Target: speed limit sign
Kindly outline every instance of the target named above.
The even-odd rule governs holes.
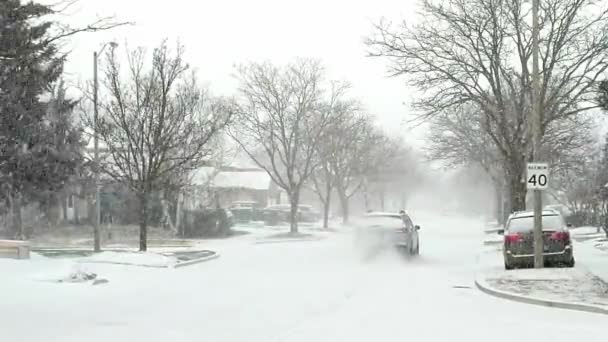
[[[527,163],[527,175],[526,177],[527,189],[543,190],[548,188],[549,167],[547,163]]]

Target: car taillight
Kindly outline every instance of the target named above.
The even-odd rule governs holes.
[[[504,236],[504,239],[505,243],[515,243],[519,242],[523,240],[523,237],[521,233],[512,233],[514,234],[509,234]]]
[[[564,231],[560,232],[555,232],[551,235],[551,239],[554,240],[568,242],[570,241],[570,236],[569,232],[565,232]]]

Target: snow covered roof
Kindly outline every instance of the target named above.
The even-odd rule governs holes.
[[[193,172],[192,177],[192,184],[197,185],[208,185],[215,188],[238,188],[258,190],[268,190],[270,186],[271,180],[268,174],[264,170],[248,171],[220,171],[211,167],[203,167]]]

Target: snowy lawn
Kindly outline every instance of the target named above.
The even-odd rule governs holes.
[[[68,283],[79,283],[88,281],[94,279],[87,276],[94,273],[86,266],[74,261],[74,259],[66,259],[48,258],[35,253],[31,253],[31,259],[18,260],[8,259],[0,259],[0,269],[4,275],[9,274],[10,276],[4,276],[3,281],[20,283],[43,282]]]
[[[601,229],[596,228],[598,227],[579,227],[570,229],[571,235],[573,239],[580,242],[583,241],[592,240],[606,237],[606,233]]]
[[[293,242],[316,241],[323,240],[324,236],[317,234],[306,233],[298,232],[299,233],[283,232],[285,233],[272,234],[267,236],[261,237],[255,243],[270,243]]]
[[[309,238],[314,237],[314,235],[309,233],[304,233],[298,232],[294,233],[288,232],[286,233],[282,233],[274,234],[267,237],[270,238],[275,238],[279,239],[284,238]]]

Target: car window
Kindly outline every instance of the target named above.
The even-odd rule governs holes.
[[[360,226],[367,227],[374,227],[395,228],[401,228],[405,227],[405,222],[398,216],[368,216],[366,217],[360,218],[356,224]]]
[[[508,224],[507,229],[508,232],[516,233],[519,232],[529,232],[533,231],[534,224],[534,220],[533,216],[525,216],[523,217],[516,217],[511,219]],[[561,216],[557,215],[543,215],[542,220],[543,226],[543,230],[564,230],[565,226],[564,222]]]

